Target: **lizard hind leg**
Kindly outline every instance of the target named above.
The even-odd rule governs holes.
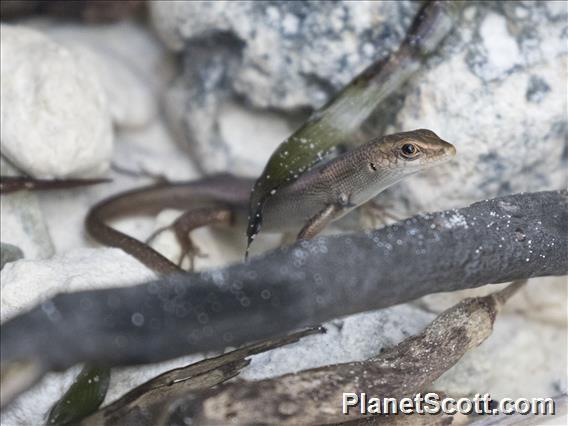
[[[187,257],[190,263],[190,270],[194,269],[195,258],[207,256],[193,242],[190,236],[190,232],[198,228],[209,225],[220,224],[230,224],[233,219],[232,211],[226,207],[210,207],[198,208],[184,212],[170,225],[165,226],[158,229],[145,241],[149,243],[163,232],[169,229],[173,230],[177,240],[181,247],[181,251],[177,265],[181,267],[183,260]]]

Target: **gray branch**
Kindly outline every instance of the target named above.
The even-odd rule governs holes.
[[[568,273],[568,195],[566,190],[513,195],[477,203],[462,209],[417,216],[379,230],[347,235],[323,237],[278,249],[245,263],[207,272],[182,274],[131,287],[85,291],[57,295],[50,300],[4,323],[1,328],[1,354],[3,367],[14,362],[30,362],[42,371],[65,369],[80,362],[93,362],[110,366],[155,362],[190,353],[213,350],[280,335],[298,328],[318,324],[336,317],[377,309],[409,301],[430,293],[457,290],[539,276],[562,275]]]

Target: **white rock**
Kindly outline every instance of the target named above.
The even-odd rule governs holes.
[[[489,393],[493,399],[510,398],[554,397],[567,393],[568,383],[566,378],[567,364],[566,349],[568,345],[566,329],[551,325],[534,322],[517,315],[501,315],[496,318],[492,335],[478,347],[466,353],[459,363],[446,372],[434,383],[433,387],[455,397],[469,395]]]
[[[427,127],[457,146],[458,156],[451,163],[407,179],[378,197],[388,205],[402,206],[399,216],[466,205],[472,202],[514,192],[550,189],[566,186],[566,157],[563,153],[566,135],[566,9],[551,2],[503,2],[503,8],[494,8],[483,2],[470,4],[465,10],[466,18],[439,47],[438,51],[400,91],[401,110],[398,102],[387,102],[368,123],[370,136],[384,130],[383,125],[390,124],[386,133]],[[308,7],[300,2],[265,3],[261,2],[179,2],[173,7],[163,2],[152,2],[150,10],[158,33],[169,47],[185,52],[184,73],[172,89],[172,106],[166,112],[183,131],[203,170],[210,173],[223,170],[260,172],[266,164],[266,155],[286,137],[278,132],[255,132],[242,112],[234,113],[230,104],[235,98],[244,101],[241,107],[272,107],[271,111],[285,112],[304,105],[319,106],[367,64],[398,45],[404,29],[414,14],[416,3],[394,2],[318,2],[316,7]],[[258,126],[260,121],[274,122],[273,117],[262,116],[257,109],[249,109]],[[397,116],[386,122],[391,113]]]
[[[503,313],[514,313],[532,321],[564,328],[568,328],[568,318],[565,314],[568,310],[568,289],[566,285],[567,281],[566,277],[541,277],[530,279],[526,286],[520,290],[518,294],[503,307]],[[496,285],[492,284],[473,289],[450,292],[430,294],[419,299],[416,303],[430,311],[439,313],[451,307],[466,297],[482,297],[507,286],[508,283]]]
[[[232,72],[223,82],[257,107],[295,108],[311,105],[323,105],[333,91],[348,83],[355,74],[383,55],[400,41],[417,8],[417,4],[412,2],[362,2],[337,1],[333,2],[149,2],[150,17],[158,35],[173,50],[185,50],[190,63],[208,62],[208,72],[200,74],[206,81],[188,81],[190,85],[214,85],[218,73]],[[207,48],[202,57],[195,57],[193,48],[204,44]],[[214,63],[208,61],[225,48],[224,54]],[[230,57],[238,57],[238,64],[227,67]],[[374,48],[371,54],[361,48],[367,42]]]
[[[98,175],[108,168],[112,151],[113,139],[112,124],[104,91],[96,75],[82,58],[37,32],[24,27],[1,25],[1,114],[2,154],[27,173],[36,177],[53,178]]]
[[[157,107],[150,91],[146,88],[141,80],[124,61],[108,52],[72,42],[70,38],[64,43],[79,56],[82,56],[99,78],[107,96],[111,116],[117,126],[125,128],[138,128],[146,126],[157,115]]]
[[[151,20],[157,33],[170,48],[184,51],[183,73],[171,89],[165,113],[177,131],[191,146],[203,171],[207,173],[226,171],[254,176],[260,174],[270,154],[300,123],[289,124],[281,112],[290,110],[297,114],[302,107],[320,107],[338,90],[374,60],[382,57],[399,43],[417,7],[416,2],[359,2],[338,1],[304,3],[298,2],[149,2]]]
[[[139,68],[132,58],[115,49],[116,37],[124,39],[126,44],[130,45],[130,41],[137,38],[136,28],[128,26],[111,26],[111,28],[96,26],[92,28],[75,25],[56,25],[46,27],[44,31],[55,40],[68,48],[88,62],[104,88],[107,97],[112,118],[116,125],[123,128],[140,128],[149,124],[157,116],[157,107],[151,85],[147,83],[148,78]],[[146,56],[147,50],[154,49],[160,50],[158,45],[144,46],[144,50],[139,53],[142,57]],[[112,30],[117,33],[115,38],[108,37],[106,33]]]
[[[393,188],[399,190],[399,196],[412,202],[417,210],[436,210],[463,206],[476,200],[523,191],[535,191],[560,188],[566,178],[562,157],[564,133],[560,125],[565,119],[563,112],[566,106],[564,87],[565,79],[562,70],[566,65],[566,59],[558,57],[546,64],[532,67],[529,72],[545,80],[550,88],[542,102],[527,102],[530,83],[529,73],[516,73],[501,81],[485,82],[471,75],[462,55],[457,55],[429,72],[425,72],[420,80],[412,84],[402,110],[398,115],[396,127],[391,130],[428,128],[455,145],[458,153],[455,160],[440,167],[407,179]],[[439,78],[440,74],[448,76],[443,82]],[[390,201],[395,205],[404,203]]]
[[[62,255],[57,255],[48,260],[21,260],[6,264],[0,274],[2,287],[0,320],[3,321],[28,308],[47,299],[57,293],[91,289],[123,286],[153,279],[157,276],[135,259],[118,249],[112,248],[102,249],[78,249]]]
[[[376,356],[384,349],[394,346],[410,335],[414,335],[422,331],[435,316],[409,304],[405,304],[376,311],[353,315],[324,324],[327,330],[325,334],[311,336],[304,338],[297,343],[285,346],[253,357],[250,365],[241,373],[240,377],[249,380],[258,380],[332,364],[364,360]]]
[[[16,400],[0,413],[0,424],[3,426],[22,426],[41,425],[45,424],[46,416],[52,406],[68,389],[81,369],[81,366],[76,366],[63,373],[49,373],[37,384],[30,390]]]
[[[0,226],[2,230],[2,242],[9,243],[17,246],[23,251],[25,259],[44,259],[52,256],[54,252],[54,248],[50,236],[49,231],[36,194],[25,191],[2,195],[2,201],[0,204]]]
[[[227,142],[227,149],[224,153],[226,166],[225,170],[229,170],[233,173],[243,175],[258,176],[262,170],[258,167],[260,157],[265,163],[279,144],[294,130],[281,115],[266,111],[252,111],[232,102],[228,102],[220,108],[218,121],[219,129],[222,139]],[[215,153],[211,146],[208,152],[204,152],[206,158],[219,160],[218,149]],[[201,146],[201,150],[207,150],[206,146]],[[209,165],[212,161],[205,160]]]
[[[482,48],[487,52],[487,62],[485,72],[488,78],[495,78],[500,77],[511,71],[516,66],[521,64],[521,54],[516,41],[508,32],[506,19],[502,16],[491,12],[482,22],[480,28],[480,35],[482,38]]]
[[[54,248],[43,211],[39,202],[37,194],[25,191],[15,193],[3,194],[0,203],[0,225],[2,242],[14,245],[21,249],[26,259],[43,259],[51,257],[54,253]],[[16,175],[17,171],[11,164],[7,163],[3,157],[0,157],[0,169],[2,173],[11,176]]]
[[[144,85],[155,95],[159,95],[161,91],[177,71],[175,61],[172,55],[145,25],[131,21],[123,21],[111,24],[97,25],[85,25],[47,21],[39,21],[34,19],[30,24],[36,26],[49,35],[62,42],[72,39],[79,43],[101,50],[123,61],[142,80]],[[118,44],[117,40],[122,40]]]
[[[550,20],[537,3],[528,3],[531,7],[531,19],[538,34],[538,43],[530,40],[525,31],[511,31],[515,24],[527,27],[531,24],[498,15],[478,6],[479,22],[461,26],[448,40],[440,55],[444,60],[431,62],[406,88],[407,94],[390,132],[427,127],[457,147],[457,156],[452,162],[409,178],[379,196],[379,200],[394,206],[412,206],[402,215],[463,206],[475,201],[512,193],[557,189],[566,186],[566,164],[564,156],[566,133],[566,45],[562,37],[563,26],[558,22]]]

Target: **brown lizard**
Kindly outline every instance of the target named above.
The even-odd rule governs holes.
[[[298,239],[310,239],[319,233],[325,226],[365,203],[385,189],[407,176],[447,161],[455,156],[456,148],[429,130],[419,129],[374,139],[325,163],[316,166],[302,175],[290,185],[281,189],[268,200],[263,209],[263,230],[270,232],[295,232]],[[171,208],[188,210],[172,224],[183,251],[180,261],[194,249],[188,235],[191,230],[205,225],[216,224],[242,224],[244,230],[247,219],[248,204],[253,180],[226,175],[220,175],[192,182],[161,184],[138,189],[117,195],[102,201],[91,209],[86,219],[87,230],[93,238],[104,244],[121,248],[135,257],[147,266],[160,273],[180,272],[181,268],[147,245],[110,227],[106,221],[121,216],[136,213],[157,213],[160,209]]]

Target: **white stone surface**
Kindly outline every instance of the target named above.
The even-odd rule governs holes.
[[[131,22],[127,22],[119,24],[84,26],[73,24],[63,24],[51,25],[42,21],[29,22],[57,41],[85,59],[104,87],[113,121],[119,127],[129,129],[141,128],[149,124],[157,115],[157,106],[156,91],[160,78],[152,73],[163,73],[167,67],[166,53],[160,45],[137,25]],[[117,43],[117,40],[128,40],[129,43]],[[130,48],[123,48],[125,44]]]
[[[225,156],[225,164],[224,169],[236,174],[257,177],[261,171],[258,167],[258,159],[262,158],[266,162],[279,143],[292,133],[294,129],[287,120],[277,113],[265,111],[254,111],[232,102],[227,102],[220,109],[218,121],[220,134],[223,140],[227,142]],[[219,157],[216,153],[203,152],[204,156],[218,161]],[[211,159],[205,162],[212,163]],[[218,170],[224,170],[220,166]]]
[[[433,389],[438,389],[456,397],[486,393],[490,393],[493,398],[512,398],[555,397],[567,392],[568,351],[568,291],[566,277],[544,277],[529,280],[528,284],[507,302],[495,321],[493,334],[478,347],[467,353],[460,362],[435,382]],[[508,284],[485,286],[475,289],[449,293],[432,294],[422,298],[415,303],[433,312],[439,313],[467,297],[485,296],[504,287]]]
[[[419,333],[428,323],[434,319],[435,315],[417,308],[408,303],[376,311],[353,315],[324,324],[327,330],[326,334],[320,334],[304,338],[300,342],[257,355],[253,357],[250,365],[244,369],[240,377],[249,380],[257,380],[332,364],[363,360],[376,356],[384,349],[394,346],[409,336]]]
[[[568,277],[540,277],[530,279],[525,287],[520,290],[517,295],[504,306],[503,312],[507,314],[515,314],[532,321],[562,328],[568,327]],[[484,286],[478,288],[447,293],[438,293],[424,296],[415,303],[429,311],[439,313],[454,305],[464,298],[484,296],[507,286],[507,283],[497,285],[493,284]]]
[[[3,193],[0,205],[0,227],[2,230],[1,236],[2,242],[9,243],[18,246],[22,251],[26,259],[45,259],[51,257],[54,253],[54,248],[46,221],[36,194],[25,192],[4,194]]]
[[[2,154],[22,170],[36,177],[57,178],[99,175],[108,168],[113,144],[112,126],[106,97],[100,81],[81,57],[36,31],[23,27],[3,24],[1,28],[1,122]]]
[[[435,210],[466,205],[474,201],[508,193],[561,188],[566,181],[566,172],[562,158],[564,134],[560,126],[565,119],[564,111],[566,106],[565,81],[566,57],[558,57],[547,63],[536,65],[529,72],[510,75],[504,80],[485,82],[472,75],[465,62],[464,55],[457,55],[449,60],[438,65],[432,70],[423,74],[420,80],[413,83],[395,125],[389,130],[398,131],[403,129],[428,128],[455,145],[458,153],[455,160],[430,171],[406,179],[393,189],[399,196],[411,201],[416,210]],[[537,75],[546,80],[550,88],[542,102],[527,102],[526,95],[530,82],[531,75]],[[440,75],[460,77],[440,79]]]
[[[180,51],[184,49],[191,50],[191,41],[219,36],[219,42],[210,44],[211,56],[226,43],[232,46],[223,59],[234,56],[239,58],[239,62],[226,84],[258,107],[295,108],[324,103],[332,93],[346,83],[374,59],[383,55],[401,39],[417,8],[417,4],[406,1],[394,5],[387,2],[351,2],[347,1],[306,3],[298,2],[236,2],[220,1],[216,2],[149,2],[151,20],[158,34],[169,48]],[[215,81],[216,72],[205,75],[209,81]]]
[[[161,91],[177,71],[175,59],[171,54],[148,28],[144,24],[129,20],[101,25],[84,25],[67,22],[34,19],[26,22],[56,39],[65,43],[72,39],[76,42],[94,49],[105,55],[110,55],[122,61],[143,83],[155,96],[159,96]]]
[[[566,328],[548,324],[539,323],[515,314],[504,315],[496,318],[493,334],[483,344],[467,353],[458,364],[448,371],[434,383],[433,389],[438,389],[456,397],[488,393],[495,399],[510,398],[557,397],[568,391],[566,372],[568,368],[568,360],[566,350],[568,343]]]
[[[43,301],[59,292],[67,292],[91,289],[122,286],[139,283],[155,278],[155,274],[129,255],[118,249],[112,248],[101,248],[97,249],[78,249],[63,255],[56,255],[48,260],[21,260],[6,264],[0,273],[2,290],[0,320],[3,321]]]
[[[37,195],[29,192],[19,192],[15,193],[2,194],[0,205],[0,218],[1,240],[4,243],[8,243],[16,246],[21,249],[26,259],[43,259],[51,257],[54,253],[54,247],[47,224],[38,199]],[[1,173],[9,176],[16,175],[16,170],[0,156],[0,167]]]
[[[152,22],[158,34],[171,49],[182,50],[184,59],[182,73],[171,88],[165,113],[180,135],[184,137],[199,160],[199,167],[206,173],[226,171],[254,176],[260,174],[270,154],[302,122],[286,123],[291,115],[302,115],[302,119],[307,118],[305,108],[320,107],[338,90],[374,60],[384,56],[401,40],[417,6],[415,2],[357,2],[340,1],[307,3],[297,2],[202,2],[150,3]],[[237,120],[238,126],[231,125]]]
[[[67,38],[65,44],[74,52],[85,60],[90,66],[91,71],[95,73],[100,80],[107,97],[111,116],[116,126],[127,128],[139,128],[149,124],[158,111],[151,92],[146,88],[141,80],[128,66],[123,60],[103,50],[85,46],[78,42],[70,42],[71,38]]]

